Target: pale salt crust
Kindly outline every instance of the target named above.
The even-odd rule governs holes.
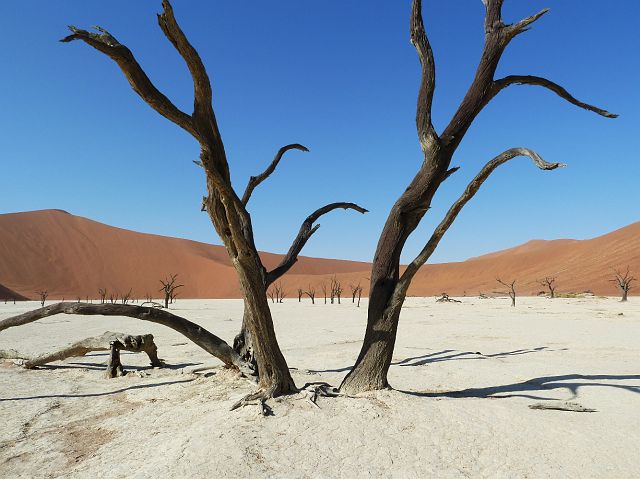
[[[622,304],[614,298],[555,299],[519,298],[517,308],[510,308],[508,299],[466,298],[459,304],[436,304],[434,298],[409,298],[402,313],[390,381],[395,390],[366,394],[358,398],[320,398],[316,409],[301,395],[270,401],[275,417],[262,417],[254,405],[230,413],[229,406],[253,389],[249,383],[220,368],[221,364],[171,329],[126,318],[57,316],[0,332],[0,349],[13,348],[28,354],[44,353],[71,342],[109,330],[135,334],[152,332],[169,369],[147,369],[144,355],[123,354],[122,361],[132,372],[123,378],[108,380],[101,377],[107,355],[98,353],[53,364],[51,368],[30,371],[0,360],[0,477],[141,477],[339,477],[456,477],[574,477],[637,478],[640,443],[640,298]],[[366,300],[358,310],[348,299],[339,305],[300,303],[294,298],[272,306],[278,338],[298,386],[320,380],[337,386],[359,352],[366,319]],[[199,323],[230,342],[239,328],[243,303],[238,300],[179,300],[172,311]],[[590,413],[529,409],[530,404],[559,400],[598,410]],[[0,320],[38,306],[32,303],[0,304]],[[209,365],[213,369],[196,374],[190,371]]]

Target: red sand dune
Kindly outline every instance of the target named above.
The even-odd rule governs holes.
[[[180,291],[183,298],[238,298],[239,290],[235,274],[223,247],[186,240],[139,233],[109,226],[58,210],[46,210],[0,215],[0,286],[0,300],[5,289],[33,299],[37,290],[49,290],[49,299],[97,298],[99,288],[106,288],[110,292],[125,293],[131,289],[134,297],[143,298],[147,293],[159,298],[159,279],[176,272],[184,286]],[[517,247],[457,263],[426,265],[417,275],[408,294],[414,295],[433,295],[445,292],[451,295],[477,295],[480,291],[488,294],[501,289],[494,279],[498,276],[506,280],[516,279],[517,290],[524,295],[535,294],[542,289],[535,280],[548,275],[557,277],[558,292],[579,292],[590,290],[597,294],[618,294],[610,281],[613,268],[626,269],[627,265],[640,277],[640,222],[594,239],[578,240],[532,241]],[[349,284],[361,283],[368,290],[369,263],[302,257],[283,279],[289,297],[295,297],[298,287],[316,286],[317,296],[322,297],[320,284],[335,273],[349,296]],[[262,257],[268,269],[275,266],[282,256],[263,252]]]

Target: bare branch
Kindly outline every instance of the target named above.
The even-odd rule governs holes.
[[[537,167],[543,170],[552,170],[557,168],[567,166],[561,163],[548,163],[541,158],[536,152],[526,148],[513,148],[502,153],[487,163],[474,179],[469,183],[464,192],[456,202],[451,206],[441,223],[437,226],[428,242],[416,258],[408,265],[401,278],[397,288],[398,292],[402,291],[406,291],[413,277],[418,270],[429,258],[437,246],[442,237],[454,221],[462,209],[467,203],[477,192],[484,182],[496,168],[514,158],[520,156],[525,156],[531,158]]]
[[[435,64],[433,54],[424,26],[422,12],[422,0],[413,0],[410,24],[410,34],[411,42],[417,51],[422,67],[422,75],[420,88],[418,98],[416,116],[416,124],[418,135],[423,151],[426,151],[433,142],[439,139],[432,124],[431,115],[433,97],[435,89]]]
[[[490,95],[487,99],[487,103],[501,91],[511,85],[532,85],[544,87],[555,93],[572,104],[586,110],[591,111],[608,118],[616,118],[618,115],[580,101],[575,98],[563,87],[549,80],[542,77],[525,75],[511,75],[495,81],[494,80]]]
[[[599,108],[580,102],[570,95],[565,89],[554,83],[543,78],[531,76],[509,76],[494,82],[494,75],[502,55],[509,42],[518,34],[526,30],[528,26],[548,12],[546,9],[513,25],[505,26],[501,14],[502,0],[484,0],[486,8],[485,27],[486,33],[484,49],[473,82],[452,119],[441,135],[441,140],[444,146],[455,149],[478,114],[496,95],[500,91],[507,86],[514,83],[544,86],[576,106],[592,111],[609,118],[614,118],[618,116]]]
[[[549,8],[545,8],[539,12],[520,21],[514,24],[507,27],[509,34],[513,36],[517,35],[525,31],[529,30],[529,26],[551,10]]]
[[[320,226],[321,224],[313,225],[318,218],[336,209],[351,209],[363,214],[369,211],[356,204],[345,202],[339,202],[326,205],[318,209],[306,218],[303,223],[287,254],[278,266],[271,271],[267,273],[267,285],[272,283],[283,275],[294,265],[297,260],[298,255],[310,238]]]
[[[119,42],[107,31],[99,27],[94,27],[99,33],[91,32],[71,26],[68,27],[72,34],[60,40],[62,42],[70,42],[76,40],[81,40],[97,50],[105,54],[117,63],[135,92],[156,111],[191,134],[197,136],[191,117],[177,108],[169,99],[156,88],[141,67],[130,50]]]
[[[294,149],[305,152],[309,152],[309,149],[300,144],[289,144],[279,149],[270,165],[268,166],[266,170],[257,176],[251,176],[248,183],[242,199],[242,204],[246,206],[254,189],[274,172],[277,166],[285,153],[290,150]]]
[[[252,369],[225,341],[196,324],[188,320],[158,308],[119,304],[96,304],[61,302],[0,321],[0,331],[13,327],[24,325],[47,317],[60,314],[119,316],[129,317],[164,325],[182,334],[206,351],[220,360],[229,367],[236,367],[246,374],[252,374]]]
[[[198,53],[189,42],[186,36],[176,21],[172,7],[168,0],[162,0],[163,12],[158,15],[158,23],[163,32],[185,61],[192,77],[194,85],[194,110],[192,115],[194,127],[197,132],[197,139],[202,145],[206,145],[208,155],[201,155],[203,165],[210,174],[213,166],[225,183],[230,183],[230,175],[224,147],[212,104],[212,88],[206,69]],[[209,159],[213,164],[208,166]]]
[[[185,35],[176,21],[172,7],[167,0],[162,0],[163,13],[158,14],[158,24],[166,36],[171,42],[185,61],[193,79],[194,87],[194,110],[193,117],[203,119],[209,122],[215,122],[212,105],[212,91],[209,77],[198,53],[189,42]]]

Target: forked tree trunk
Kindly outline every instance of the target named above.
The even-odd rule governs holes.
[[[318,218],[336,209],[354,210],[364,214],[367,210],[353,203],[343,202],[338,202],[326,205],[316,210],[304,220],[297,235],[288,252],[277,267],[268,273],[261,264],[251,266],[248,270],[257,270],[256,286],[259,286],[256,293],[259,297],[261,289],[266,311],[269,315],[269,321],[272,325],[271,313],[268,306],[267,295],[268,289],[288,271],[297,261],[298,255],[309,239],[318,229],[320,225],[314,225]],[[253,312],[256,308],[252,306],[246,294],[245,298],[243,318],[241,329],[234,339],[234,349],[243,359],[254,367],[261,379],[262,373],[262,367],[257,357],[256,346],[259,341],[252,338],[253,331],[249,326],[250,322],[254,321]],[[248,201],[251,192],[255,186],[255,182],[250,181],[242,201]],[[273,162],[278,162],[282,155],[283,150],[290,149],[292,145],[281,148]],[[255,178],[266,179],[269,175],[264,173]],[[257,250],[250,257],[259,258]],[[266,171],[273,171],[272,164]],[[278,285],[277,290],[282,292],[282,287]],[[238,269],[239,277],[243,276]],[[278,298],[282,293],[277,293]]]
[[[435,87],[435,64],[432,50],[423,24],[421,0],[413,0],[410,23],[410,37],[421,63],[422,74],[417,103],[416,122],[418,137],[424,157],[423,164],[411,183],[394,205],[388,217],[378,243],[372,267],[367,326],[362,348],[354,366],[342,383],[341,390],[354,393],[388,387],[387,373],[391,363],[401,308],[411,281],[418,269],[428,260],[442,237],[464,206],[475,194],[482,184],[497,167],[517,156],[528,156],[540,169],[551,170],[564,165],[547,163],[534,152],[525,148],[513,148],[502,153],[489,162],[469,184],[461,196],[451,207],[421,252],[400,275],[400,256],[408,237],[415,229],[430,206],[435,193],[445,179],[459,168],[449,168],[454,153],[478,114],[498,93],[511,85],[525,84],[545,87],[575,105],[609,118],[616,118],[614,114],[577,100],[559,85],[540,77],[515,75],[496,80],[494,76],[502,54],[511,40],[529,28],[531,24],[547,13],[546,9],[509,26],[502,21],[502,0],[483,0],[486,10],[484,26],[485,44],[473,82],[452,118],[441,134],[437,133],[432,123],[431,110]]]

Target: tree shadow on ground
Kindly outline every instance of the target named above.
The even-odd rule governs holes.
[[[180,380],[168,381],[157,383],[135,385],[114,390],[97,393],[71,394],[56,394],[33,396],[20,397],[0,398],[0,402],[30,400],[45,399],[68,398],[80,398],[101,397],[113,395],[137,389],[143,389],[166,386],[190,382],[198,378],[194,377]]]
[[[567,374],[566,375],[546,376],[531,379],[517,383],[479,388],[471,388],[454,391],[415,391],[395,390],[401,393],[414,396],[430,398],[482,398],[493,399],[519,397],[538,400],[556,400],[559,398],[536,395],[538,391],[550,391],[564,389],[569,391],[572,395],[568,400],[576,399],[580,388],[589,387],[604,387],[624,390],[635,393],[640,395],[640,375],[599,375]],[[610,383],[606,381],[637,381],[637,384],[628,384]]]
[[[546,351],[555,351],[545,347],[519,349],[510,351],[491,354],[484,354],[480,352],[473,352],[469,351],[463,352],[450,349],[428,354],[407,358],[390,364],[393,366],[419,366],[436,362],[456,360],[483,360],[495,358],[503,358],[507,357],[534,353]],[[559,351],[567,350],[565,347]]]
[[[391,363],[391,366],[421,366],[431,363],[458,360],[478,360],[495,359],[547,351],[555,351],[545,347],[521,349],[491,354],[482,354],[481,352],[459,351],[448,349],[423,355],[406,358],[402,360]],[[319,370],[307,370],[308,373],[316,374],[317,373],[333,373],[346,372],[351,370],[352,366],[342,368]],[[561,351],[567,348],[562,348]]]

